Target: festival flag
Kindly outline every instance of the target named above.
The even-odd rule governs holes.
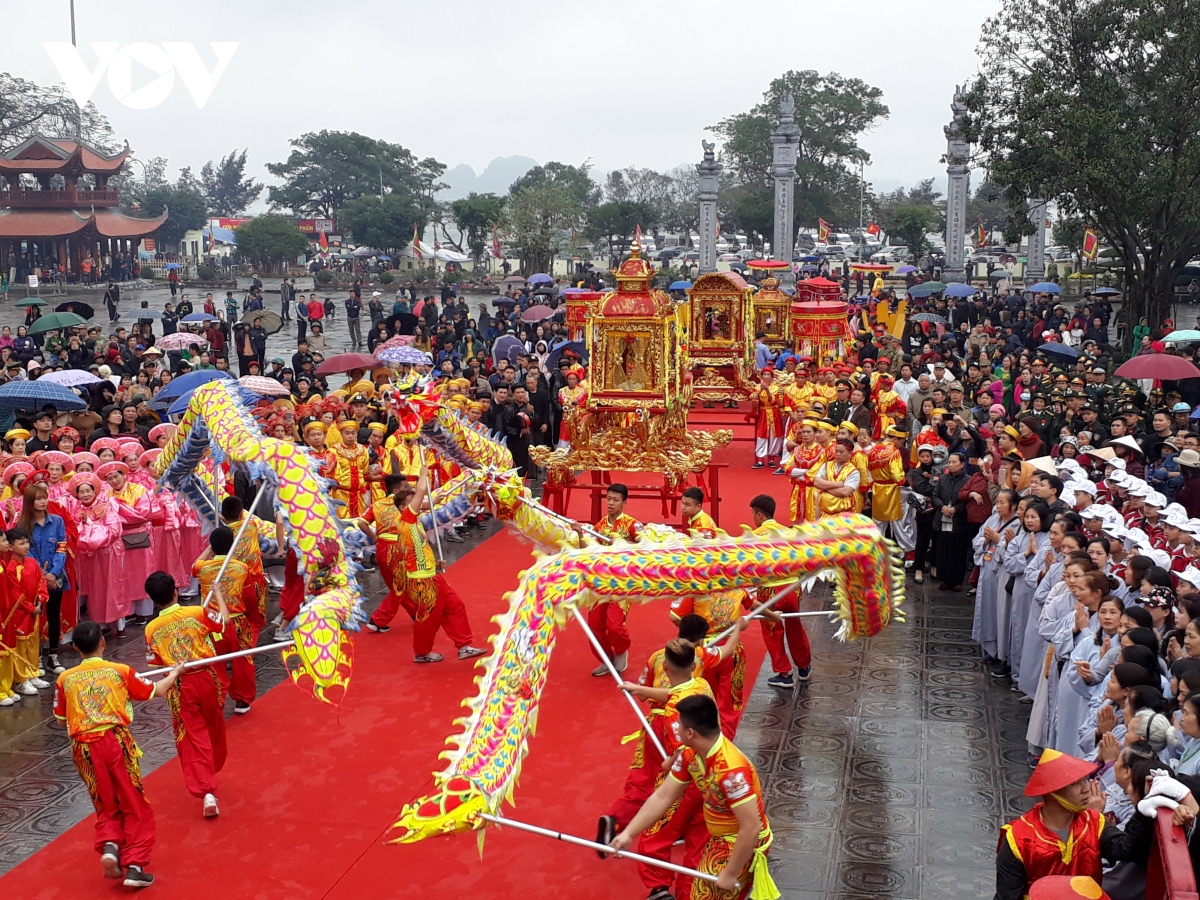
[[[497,226],[493,225],[492,254],[494,258],[498,259],[502,258],[501,245],[498,236],[498,231]]]
[[[413,231],[413,237],[412,241],[413,245],[414,255],[417,259],[423,259],[423,255],[420,248],[420,243],[418,233],[418,227],[416,222],[414,222]]]
[[[867,233],[872,236],[876,236],[880,234],[882,230],[875,222],[871,222],[867,229]]]
[[[823,218],[819,218],[818,239],[819,243],[828,243],[829,236],[832,228]]]
[[[328,248],[328,241],[326,233],[324,230],[321,230],[319,237],[319,244],[322,251],[326,251]]]
[[[976,231],[976,245],[977,249],[983,247],[987,240],[987,233],[981,217],[978,221]]]
[[[1095,231],[1090,227],[1086,227],[1084,233],[1082,249],[1082,257],[1089,260],[1094,260],[1098,257],[1099,244],[1099,240]]]
[[[640,251],[642,244],[642,232],[639,224],[635,226],[634,246]]]

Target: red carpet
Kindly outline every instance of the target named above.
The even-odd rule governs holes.
[[[198,803],[184,790],[180,768],[173,760],[147,777],[147,791],[157,817],[157,842],[151,866],[159,889],[176,898],[209,898],[216,894],[258,898],[513,897],[587,900],[639,895],[644,890],[632,862],[599,859],[592,852],[509,830],[488,829],[482,862],[473,835],[439,838],[408,847],[384,844],[391,823],[405,803],[425,792],[462,700],[474,694],[472,666],[453,659],[450,644],[440,636],[437,649],[449,658],[433,667],[412,664],[410,634],[401,617],[390,634],[358,637],[352,689],[338,712],[286,684],[260,698],[250,715],[229,721],[229,761],[219,777],[221,817],[203,821]],[[516,793],[516,805],[504,813],[531,823],[593,837],[596,819],[621,789],[631,751],[618,743],[637,723],[611,680],[589,677],[595,663],[579,628],[568,628],[559,638],[535,736]],[[128,893],[118,882],[104,882],[92,844],[93,820],[88,818],[0,880],[2,896],[51,900]],[[507,532],[491,538],[451,568],[448,575],[468,607],[478,644],[530,556],[527,544]],[[747,501],[757,492],[772,492],[785,509],[786,479],[749,469],[750,444],[736,443],[719,454],[734,465],[722,472],[723,524],[729,531],[748,521]],[[674,633],[663,604],[634,608],[629,621],[634,640],[630,674]],[[748,684],[753,684],[765,653],[754,630],[748,642]],[[630,512],[660,522],[658,504],[641,500]],[[577,515],[587,514],[587,498],[577,493],[571,507]]]

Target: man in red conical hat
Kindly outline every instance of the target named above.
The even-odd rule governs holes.
[[[1109,900],[1109,896],[1092,877],[1061,875],[1041,878],[1031,885],[1029,895],[1030,900]]]

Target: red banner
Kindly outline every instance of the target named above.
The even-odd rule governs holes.
[[[1097,257],[1099,249],[1099,240],[1097,234],[1091,227],[1087,227],[1084,234],[1082,250],[1082,257],[1094,261]]]

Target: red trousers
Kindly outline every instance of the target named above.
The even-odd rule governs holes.
[[[279,609],[284,621],[290,622],[299,612],[304,600],[304,577],[297,571],[298,559],[294,550],[289,547],[285,563],[284,583],[279,596]]]
[[[217,664],[219,677],[225,690],[233,699],[251,703],[256,699],[255,663],[253,655],[230,660],[229,665],[232,672],[231,676],[227,674],[224,664]],[[261,625],[251,622],[246,615],[232,617],[226,624],[218,650],[218,655],[256,647]]]
[[[616,819],[618,832],[630,823],[643,804],[656,791],[655,773],[643,767],[631,768],[621,794],[606,813]]]
[[[779,625],[763,617],[760,621],[764,642],[771,659],[773,671],[779,674],[789,674],[795,668],[804,669],[811,665],[811,649],[802,618],[787,618]],[[795,593],[787,598],[778,602],[772,609],[781,613],[799,611],[799,597]],[[791,658],[790,662],[787,650],[790,650]],[[785,638],[787,646],[785,651]]]
[[[689,784],[683,796],[664,822],[660,823],[643,833],[637,849],[640,854],[665,861],[671,861],[672,847],[677,840],[684,839],[685,848],[682,865],[695,869],[710,835],[703,816],[703,799],[694,785]],[[638,862],[637,868],[644,885],[652,891],[658,888],[671,889],[674,880],[673,896],[681,899],[690,897],[692,878]]]
[[[95,839],[94,848],[101,853],[106,842],[114,842],[120,849],[120,859],[123,866],[134,865],[144,867],[148,864],[155,837],[155,817],[144,795],[136,745],[127,728],[115,727],[107,731],[98,739],[90,742],[72,741],[73,758],[77,769],[89,791],[96,811]]]
[[[216,773],[222,769],[226,759],[226,740],[223,710],[224,694],[215,672],[203,668],[182,674],[174,688],[168,692],[168,701],[172,714],[175,740],[186,787],[193,796],[200,798],[216,791]]]
[[[627,652],[631,645],[631,640],[626,624],[626,611],[619,603],[609,602],[589,608],[587,616],[588,623],[605,653],[610,660],[617,655]],[[589,646],[596,659],[600,658],[589,642]]]
[[[419,611],[416,604],[405,594],[401,595],[392,590],[371,616],[372,621],[381,626],[389,625],[401,607],[414,618],[413,635],[413,646],[415,655],[426,655],[432,651],[437,631],[443,629],[457,649],[472,644],[473,638],[463,601],[442,574],[436,574],[432,580],[436,586],[437,598],[431,610],[418,621]]]
[[[706,674],[718,707],[722,732],[727,739],[734,740],[744,709],[744,688],[746,664],[744,646],[739,644],[733,656],[722,663],[717,669]]]

